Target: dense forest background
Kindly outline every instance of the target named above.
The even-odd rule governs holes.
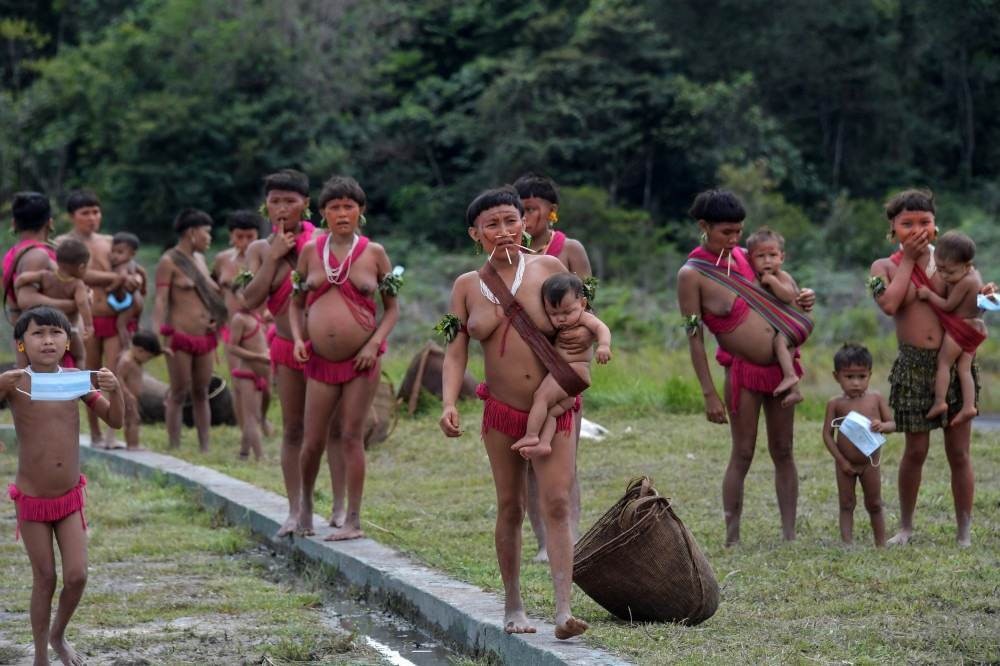
[[[766,223],[786,233],[790,265],[813,282],[865,265],[888,250],[881,204],[889,192],[907,186],[930,186],[939,194],[941,227],[968,229],[980,243],[981,265],[1000,258],[997,221],[1000,205],[1000,2],[992,0],[849,0],[838,2],[742,0],[466,0],[325,0],[47,0],[0,0],[0,213],[14,191],[30,188],[47,192],[58,206],[70,188],[90,186],[103,196],[108,229],[131,228],[148,240],[167,241],[173,213],[185,206],[202,207],[219,219],[233,209],[259,206],[261,175],[286,165],[303,169],[318,187],[332,173],[353,174],[369,192],[373,235],[449,250],[466,248],[463,209],[475,192],[531,171],[552,175],[564,189],[563,218],[570,234],[585,241],[601,277],[628,280],[635,288],[658,289],[696,233],[684,213],[696,191],[721,184],[741,192],[750,205],[749,228]]]

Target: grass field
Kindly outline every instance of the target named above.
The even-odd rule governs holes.
[[[332,624],[322,613],[323,589],[286,578],[273,581],[267,570],[269,555],[257,549],[246,531],[221,525],[218,517],[199,508],[192,498],[179,489],[117,476],[98,466],[89,466],[87,518],[90,524],[89,579],[84,598],[69,627],[68,638],[91,664],[207,664],[318,663],[380,663],[375,653]],[[21,543],[14,543],[14,507],[5,501],[0,517],[0,664],[22,664],[27,657],[23,647],[32,643],[27,616],[31,584],[30,566]],[[0,477],[13,480],[17,457],[11,451],[0,453]]]
[[[856,546],[840,545],[833,464],[820,439],[820,408],[834,386],[817,372],[796,429],[796,453],[800,482],[798,542],[781,542],[771,469],[763,444],[747,481],[742,545],[724,549],[719,487],[729,451],[728,429],[707,423],[700,414],[680,413],[700,407],[684,403],[689,370],[676,355],[653,351],[654,366],[647,355],[620,354],[610,367],[596,369],[594,387],[588,394],[588,417],[612,429],[604,443],[582,442],[578,466],[583,492],[584,530],[620,496],[629,477],[648,473],[704,547],[723,589],[719,612],[702,626],[634,625],[616,620],[575,589],[575,611],[593,625],[586,639],[642,663],[786,663],[991,662],[1000,658],[1000,434],[975,434],[972,444],[977,484],[972,549],[956,548],[949,479],[939,434],[934,437],[917,511],[917,536],[912,547],[876,551],[870,544],[870,528],[860,500],[855,522]],[[416,417],[402,416],[391,438],[370,453],[363,524],[369,535],[451,575],[492,591],[501,590],[491,537],[496,508],[486,456],[478,437],[479,405],[468,403],[461,408],[466,434],[457,440],[444,440],[436,425],[440,405],[427,397]],[[276,438],[267,443],[265,461],[251,465],[237,460],[238,432],[235,428],[215,429],[211,452],[198,454],[193,431],[186,431],[179,456],[281,493]],[[547,567],[525,562],[523,586],[530,612],[543,618],[553,612]],[[903,436],[891,435],[883,459],[883,489],[890,531],[899,523],[895,477]],[[142,439],[157,450],[166,448],[163,428],[145,427]],[[317,511],[329,511],[330,494],[321,477]],[[397,379],[407,356],[399,353],[387,366]],[[525,554],[533,553],[533,537],[525,526]],[[649,369],[663,362],[663,378],[651,378]]]

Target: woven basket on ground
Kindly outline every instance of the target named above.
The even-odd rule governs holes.
[[[719,589],[712,568],[687,528],[672,510],[669,499],[658,494],[647,476],[631,480],[625,494],[577,543],[574,554],[574,582],[597,603],[621,619],[637,621],[670,621],[692,625],[699,624],[713,615],[719,604]]]
[[[366,419],[364,430],[364,439],[365,449],[369,448],[386,440],[394,429],[398,420],[398,402],[393,385],[387,374],[383,372],[370,409]]]

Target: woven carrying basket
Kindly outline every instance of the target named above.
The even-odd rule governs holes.
[[[632,621],[667,621],[695,625],[711,617],[719,605],[719,589],[713,570],[688,529],[672,510],[669,499],[658,494],[647,476],[630,481],[624,496],[577,542],[574,553],[574,582],[597,603],[619,618]]]

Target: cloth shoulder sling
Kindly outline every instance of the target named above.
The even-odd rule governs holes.
[[[172,249],[168,255],[179,270],[194,283],[194,288],[200,299],[206,307],[211,317],[215,322],[216,326],[223,326],[228,321],[228,309],[221,294],[209,285],[209,278],[197,267],[192,259],[176,249]]]
[[[928,302],[940,322],[942,327],[959,345],[967,353],[974,353],[980,344],[985,340],[987,336],[973,327],[961,317],[951,312],[947,312]],[[918,265],[914,264],[910,277],[911,283],[918,287],[927,287],[933,291],[933,284],[923,268]],[[897,266],[901,263],[903,256],[902,252],[895,252],[889,259]]]
[[[568,396],[576,396],[586,390],[589,386],[558,353],[553,345],[544,334],[540,331],[520,304],[514,297],[493,266],[488,261],[479,272],[480,278],[500,302],[506,316],[525,342]]]
[[[752,273],[742,248],[737,248],[733,252],[732,260],[738,264],[738,270],[733,270],[727,265],[717,265],[708,259],[709,253],[695,251],[690,254],[686,264],[708,278],[732,291],[779,332],[786,336],[795,347],[801,346],[808,338],[813,328],[813,323],[806,315],[780,300],[766,290],[753,282]]]
[[[8,304],[14,309],[18,308],[16,297],[13,286],[17,276],[16,269],[21,259],[32,249],[41,248],[48,254],[51,260],[55,262],[55,250],[51,244],[32,239],[21,241],[7,251],[3,259],[2,269],[3,273],[3,302],[5,309]]]

